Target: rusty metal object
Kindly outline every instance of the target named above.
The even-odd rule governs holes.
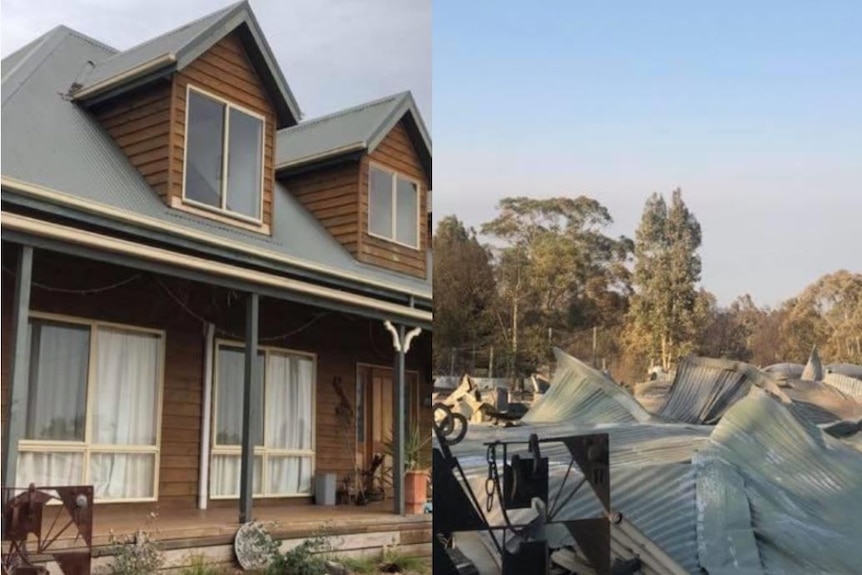
[[[3,542],[2,566],[4,574],[23,575],[45,573],[44,567],[33,562],[38,558],[42,560],[47,557],[56,561],[64,575],[90,575],[92,547],[93,499],[93,486],[37,487],[32,483],[28,488],[3,488],[2,538]],[[56,548],[55,544],[61,536],[69,531],[73,525],[76,531],[73,543],[81,539],[84,545],[83,549]]]

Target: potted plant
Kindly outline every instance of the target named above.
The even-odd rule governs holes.
[[[404,472],[405,510],[406,514],[423,514],[427,502],[428,472],[430,468],[429,454],[426,448],[431,440],[431,436],[423,437],[419,425],[414,425],[408,433],[405,439],[404,450]],[[387,455],[394,458],[394,442],[390,439],[385,445]]]

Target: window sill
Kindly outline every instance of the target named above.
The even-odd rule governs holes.
[[[177,197],[172,197],[170,203],[170,207],[192,214],[206,218],[235,227],[265,235],[271,235],[271,227],[267,224],[254,222],[241,217],[234,217],[226,212],[212,208],[205,207],[200,204],[195,204]]]
[[[420,252],[421,250],[420,246],[416,246],[408,244],[383,236],[373,233],[369,231],[367,233],[369,237],[392,244],[414,251]]]

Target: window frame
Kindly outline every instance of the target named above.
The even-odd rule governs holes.
[[[421,183],[417,178],[412,177],[374,161],[368,161],[368,206],[367,231],[369,236],[402,246],[420,252],[422,243],[421,230],[421,194],[422,190]],[[371,169],[376,169],[392,175],[392,200],[391,205],[393,238],[388,237],[372,232],[371,222],[373,204],[371,200],[372,186]],[[397,239],[397,181],[399,177],[414,184],[416,188],[416,236],[418,242],[414,245],[408,244]]]
[[[317,396],[318,354],[310,352],[274,346],[258,346],[258,353],[264,353],[264,369],[261,393],[265,402],[267,380],[266,365],[269,354],[296,356],[312,360],[311,450],[280,449],[267,447],[267,422],[263,420],[263,429],[262,446],[253,446],[254,458],[261,457],[261,493],[253,493],[251,497],[259,499],[305,498],[313,495],[316,466]],[[235,350],[245,351],[245,343],[237,340],[217,338],[214,343],[215,350],[212,367],[212,397],[210,435],[210,448],[208,456],[208,463],[210,467],[209,483],[206,487],[209,499],[214,500],[237,500],[241,495],[212,495],[212,478],[213,460],[215,456],[242,456],[242,445],[222,445],[217,443],[218,428],[219,354],[220,347],[229,347]],[[277,457],[293,456],[310,458],[312,482],[309,493],[279,494],[269,494],[269,476],[266,465],[269,455]]]
[[[189,83],[186,86],[183,137],[183,168],[181,200],[184,205],[258,226],[263,226],[263,208],[264,204],[266,140],[267,124],[265,116],[248,108]],[[187,197],[186,192],[186,181],[189,129],[190,97],[192,90],[200,95],[224,105],[223,123],[224,129],[222,145],[222,163],[220,199],[220,206],[216,207]],[[259,209],[257,218],[229,210],[227,207],[228,181],[227,175],[229,163],[230,126],[229,118],[231,108],[235,109],[259,120],[262,126],[261,133],[261,139]]]
[[[134,325],[90,319],[67,315],[34,311],[30,310],[27,317],[28,324],[33,320],[42,320],[88,327],[90,331],[86,388],[86,406],[84,434],[84,441],[36,440],[23,438],[19,440],[18,453],[26,452],[35,453],[81,453],[83,475],[81,484],[90,485],[90,454],[152,454],[154,458],[153,489],[153,496],[146,498],[94,498],[94,503],[114,504],[120,503],[157,502],[159,496],[160,464],[166,356],[166,331]],[[92,435],[92,420],[95,397],[91,392],[94,384],[96,361],[98,357],[98,328],[116,329],[143,335],[158,336],[159,365],[156,370],[157,376],[155,442],[152,446],[128,445],[94,444],[90,442]]]

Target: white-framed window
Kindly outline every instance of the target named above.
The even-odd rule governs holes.
[[[265,131],[265,118],[254,112],[192,86],[188,84],[186,95],[186,115],[183,199],[189,204],[257,223],[262,220],[263,193],[263,158]]]
[[[34,483],[38,486],[93,484],[95,501],[153,501],[157,500],[164,355],[164,332],[155,330],[34,312],[30,314],[28,345],[28,391],[24,434],[19,444],[16,486]]]
[[[274,348],[259,348],[258,361],[262,377],[260,398],[263,417],[254,423],[254,474],[253,495],[261,497],[311,496],[315,459],[315,401],[316,359],[315,355]],[[245,352],[242,344],[218,341],[216,350],[214,399],[210,477],[210,497],[214,499],[235,498],[239,496],[241,460],[244,365]]]
[[[368,227],[370,235],[398,243],[415,249],[419,249],[419,182],[375,164],[369,164],[369,216]]]

